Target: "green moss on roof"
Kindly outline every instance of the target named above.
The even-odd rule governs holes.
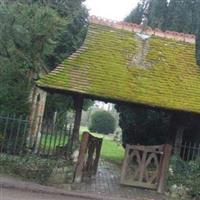
[[[49,74],[45,76],[37,82],[38,86],[45,88],[49,88],[75,92],[122,101],[128,102],[145,104],[147,105],[192,112],[200,112],[200,70],[196,64],[195,59],[195,45],[156,37],[152,37],[149,41],[148,47],[148,51],[145,62],[150,63],[150,67],[145,68],[139,66],[129,65],[139,50],[139,43],[136,36],[132,33],[124,30],[115,29],[107,26],[91,24],[86,39],[82,48],[69,58],[64,61],[60,66]]]

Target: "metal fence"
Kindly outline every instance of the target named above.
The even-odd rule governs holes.
[[[178,153],[183,160],[188,161],[198,159],[196,158],[200,157],[200,144],[193,143],[191,142],[184,142],[183,144],[178,146],[174,146],[174,152]]]
[[[62,120],[58,118],[56,119],[43,121],[41,131],[37,133],[37,134],[33,136],[29,135],[29,130],[30,126],[28,118],[24,117],[20,117],[5,115],[0,116],[0,152],[3,153],[16,155],[21,154],[35,154],[43,156],[63,156],[67,157],[71,153],[72,149],[72,131],[73,127],[71,123],[66,119]]]

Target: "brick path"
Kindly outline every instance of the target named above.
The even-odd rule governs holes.
[[[119,184],[120,182],[120,177],[121,169],[116,165],[103,161],[101,161],[99,167],[98,171],[97,176],[90,179],[85,179],[82,183],[78,184],[74,184],[72,187],[72,190],[77,191],[89,193],[94,193],[105,196],[109,196],[116,197],[132,199],[137,200],[164,200],[168,199],[163,195],[160,195],[155,192],[150,190],[146,190],[132,187],[123,186]]]

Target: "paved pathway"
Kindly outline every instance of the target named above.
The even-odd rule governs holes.
[[[82,192],[60,189],[54,187],[46,186],[31,182],[25,181],[20,180],[14,177],[11,177],[0,174],[0,200],[11,200],[14,198],[15,200],[45,200],[47,199],[52,200],[52,198],[55,200],[62,200],[63,198],[67,200],[98,200],[128,200],[126,199],[118,198],[114,198],[110,196],[105,196],[99,195],[95,193],[87,193],[86,191]],[[25,199],[22,198],[24,195]],[[134,200],[136,199],[131,199]]]
[[[54,197],[56,194],[63,194],[57,198],[53,198],[55,199],[62,200],[62,195],[63,195],[67,196],[66,200],[76,200],[76,196],[79,200],[80,198],[91,199],[113,199],[118,200],[124,198],[134,200],[168,200],[164,195],[160,195],[154,191],[141,189],[137,188],[124,186],[120,185],[120,180],[121,168],[115,165],[101,160],[97,176],[90,179],[86,179],[80,184],[75,184],[67,188],[62,186],[58,189],[52,187],[42,186],[36,183],[28,182],[21,181],[12,177],[5,177],[0,175],[0,189],[2,186],[4,192],[4,196],[0,200],[12,200],[13,197],[15,197],[15,193],[11,192],[9,197],[7,189],[17,189],[23,191],[29,191],[32,192],[30,196],[30,200],[38,199],[39,200],[43,200],[47,199],[52,200],[48,195]],[[28,198],[23,199],[17,196],[20,194],[16,192],[16,197],[15,200],[29,200]],[[36,199],[34,192],[41,193]],[[26,192],[24,194],[26,198]],[[44,196],[41,196],[42,192]]]
[[[27,191],[22,191],[14,189],[7,189],[4,188],[0,189],[0,200],[83,200],[83,198],[77,197],[64,196],[60,195],[50,194],[46,194]]]
[[[164,200],[168,199],[163,195],[159,195],[156,191],[147,190],[131,187],[123,186],[119,184],[120,180],[121,168],[116,165],[103,161],[101,161],[100,164],[97,176],[92,178],[93,179],[86,179],[80,184],[75,184],[72,186],[72,190],[90,193],[95,193],[100,195],[116,197],[139,200]]]

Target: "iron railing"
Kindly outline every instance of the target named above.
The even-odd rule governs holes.
[[[43,156],[67,156],[71,154],[72,148],[72,131],[73,127],[71,123],[66,120],[49,120],[43,121],[41,127],[41,131],[34,135],[29,135],[30,125],[29,121],[27,117],[21,117],[23,116],[18,117],[9,115],[0,116],[0,152],[3,153],[15,155],[22,154],[35,154]]]
[[[174,145],[173,149],[175,153],[178,153],[183,160],[188,161],[198,159],[196,158],[200,157],[200,144],[189,142],[186,142],[182,143],[182,145]]]

